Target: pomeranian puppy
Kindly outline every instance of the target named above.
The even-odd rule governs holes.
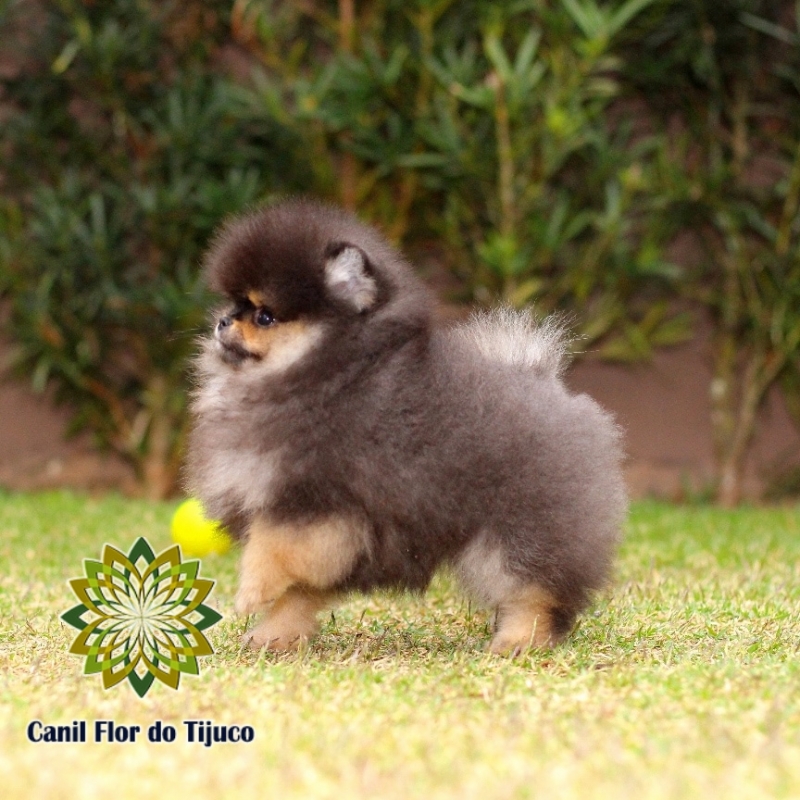
[[[534,323],[527,313],[501,309],[448,329],[434,323],[431,298],[408,264],[377,232],[341,210],[309,201],[290,201],[229,222],[216,237],[204,264],[209,286],[227,300],[199,356],[188,464],[189,488],[243,543],[236,612],[265,616],[245,637],[254,648],[292,649],[318,632],[317,614],[348,591],[390,587],[425,590],[438,566],[450,564],[471,596],[497,611],[491,652],[508,653],[555,644],[568,633],[595,591],[605,583],[626,509],[619,429],[589,396],[571,394],[561,381],[566,344],[558,322]]]

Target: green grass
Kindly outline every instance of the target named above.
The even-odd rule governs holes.
[[[236,554],[203,560],[203,574],[218,581],[209,601],[226,619],[209,631],[217,654],[202,661],[200,678],[185,678],[178,692],[157,685],[142,701],[126,685],[106,692],[97,677],[83,677],[81,658],[67,654],[74,631],[57,618],[75,602],[65,581],[82,573],[82,558],[96,558],[106,540],[126,550],[137,536],[146,535],[156,551],[167,545],[171,505],[56,493],[37,496],[0,495],[0,795],[11,798],[144,797],[168,794],[196,798],[278,797],[283,798],[512,798],[521,797],[752,798],[800,796],[800,508],[723,511],[639,503],[633,508],[613,590],[598,602],[566,644],[550,654],[534,653],[512,662],[484,654],[490,619],[465,602],[445,575],[424,598],[390,596],[354,597],[339,609],[307,651],[293,656],[257,655],[238,647],[243,622],[232,615]],[[24,733],[28,722],[37,718],[56,725],[76,719],[106,719],[144,726],[160,718],[180,728],[176,744],[29,744]],[[187,718],[254,726],[254,743],[207,748],[181,741]]]

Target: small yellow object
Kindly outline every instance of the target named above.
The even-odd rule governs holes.
[[[230,548],[231,542],[230,536],[219,522],[209,520],[205,515],[202,504],[195,498],[188,498],[176,510],[171,523],[172,540],[180,545],[183,555],[191,557],[203,557],[212,553],[223,554]]]

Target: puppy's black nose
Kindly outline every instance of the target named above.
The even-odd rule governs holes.
[[[219,319],[217,326],[217,330],[220,331],[228,327],[232,324],[232,318],[226,315]]]

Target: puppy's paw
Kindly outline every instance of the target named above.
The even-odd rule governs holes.
[[[487,646],[487,651],[495,655],[502,655],[514,658],[522,651],[522,644],[511,638],[495,635]]]
[[[549,639],[541,639],[537,640],[529,635],[524,637],[518,637],[500,634],[496,634],[488,645],[488,650],[491,654],[506,656],[514,658],[527,651],[533,649],[547,649],[551,647],[553,643]]]
[[[259,627],[244,634],[241,639],[242,645],[256,651],[264,649],[279,652],[288,652],[296,650],[300,648],[302,644],[308,641],[308,637],[302,637],[298,635],[281,636],[281,635],[269,630],[264,631]]]
[[[320,625],[316,614],[329,603],[330,598],[326,595],[306,591],[299,589],[290,589],[275,602],[261,622],[245,635],[244,643],[254,649],[267,649],[281,651],[298,649],[318,632]]]
[[[538,586],[531,584],[500,604],[497,611],[495,634],[488,648],[491,653],[515,657],[521,653],[533,649],[551,649],[558,641],[553,622],[553,612],[557,605],[550,595]]]
[[[242,644],[254,650],[268,649],[274,651],[288,651],[297,650],[311,639],[317,633],[318,625],[314,622],[302,627],[284,625],[284,621],[268,618],[242,636]]]

